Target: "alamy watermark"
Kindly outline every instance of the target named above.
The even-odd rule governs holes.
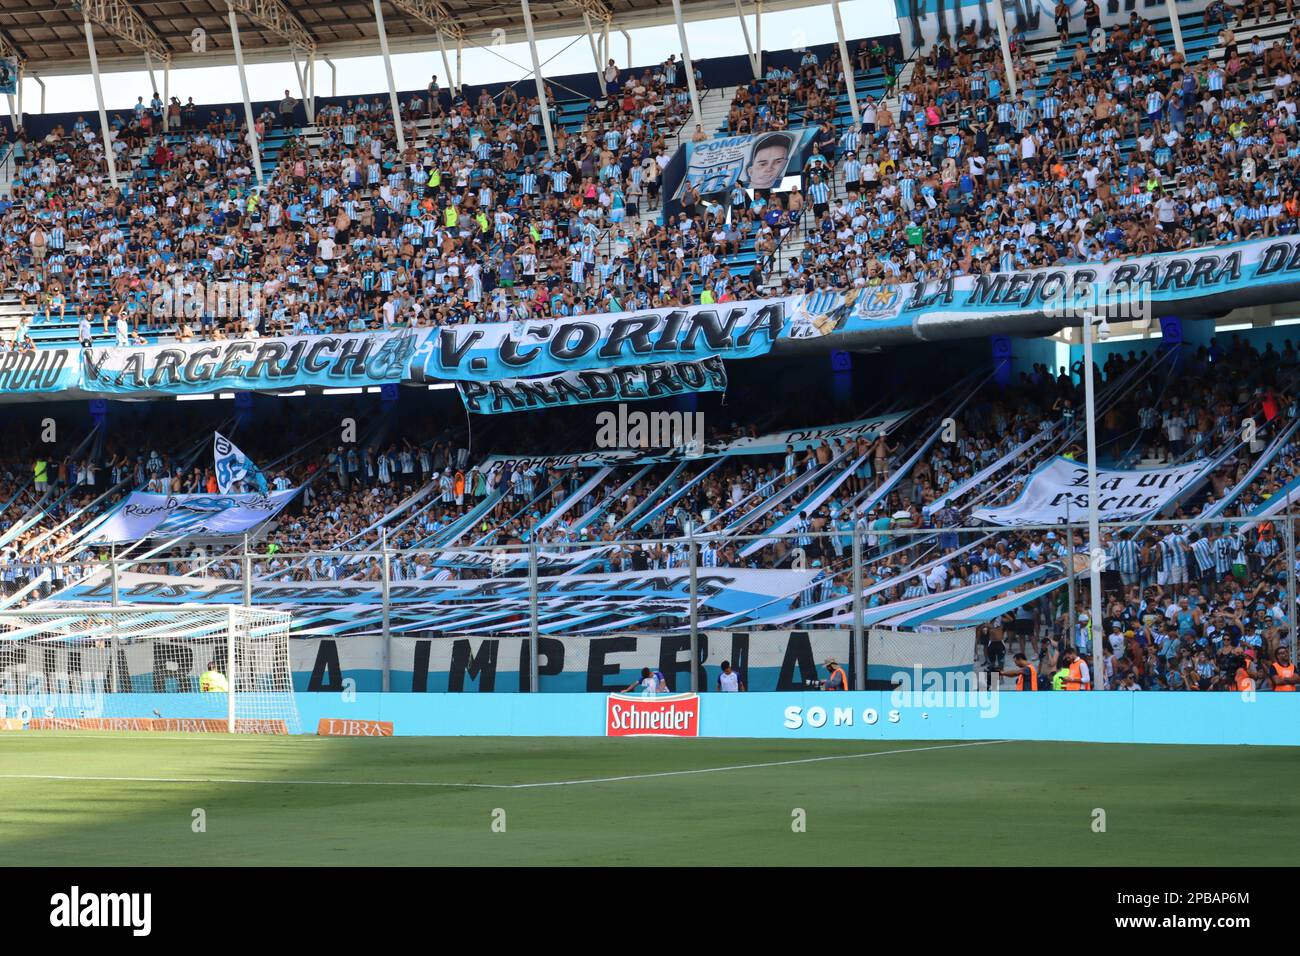
[[[700,412],[649,412],[629,409],[626,403],[616,405],[616,411],[602,411],[596,415],[596,447],[602,449],[635,450],[663,449],[668,450],[680,450],[686,457],[695,457],[702,453],[704,440],[704,414]]]
[[[1050,290],[1044,290],[1041,296],[1046,314],[1055,318],[1085,320],[1091,317],[1108,322],[1131,322],[1146,326],[1150,324],[1152,317],[1152,285],[1147,282],[1122,282],[1103,284],[1084,281],[1072,284],[1061,283]]]
[[[265,294],[261,283],[238,280],[223,280],[207,282],[197,279],[173,275],[154,286],[150,294],[149,314],[153,319],[196,320],[205,317],[220,319],[242,318],[255,311],[264,311]]]
[[[152,894],[148,892],[84,892],[76,884],[67,891],[51,895],[49,923],[54,928],[125,928],[131,930],[133,936],[142,937],[150,935],[151,929]]]
[[[942,671],[922,668],[918,663],[909,671],[896,671],[890,678],[894,686],[890,699],[891,707],[897,710],[913,709],[922,711],[959,708],[978,710],[981,718],[995,718],[999,712],[999,687],[997,683],[987,684],[981,679],[982,675],[975,671]]]

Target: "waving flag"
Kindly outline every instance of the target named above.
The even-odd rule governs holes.
[[[260,470],[243,452],[228,439],[219,433],[214,433],[214,465],[220,493],[224,495],[233,493],[235,484],[242,481],[251,489],[265,495],[267,491],[267,483]]]

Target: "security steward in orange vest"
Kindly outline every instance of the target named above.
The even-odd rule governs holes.
[[[1281,647],[1277,652],[1277,658],[1271,663],[1269,675],[1273,691],[1296,692],[1296,686],[1300,681],[1300,677],[1296,673],[1296,667],[1290,658],[1289,650]]]
[[[1079,654],[1072,652],[1068,656],[1069,675],[1063,682],[1063,689],[1069,691],[1091,690],[1091,681],[1085,678],[1085,671],[1086,665]]]
[[[828,677],[823,683],[822,689],[830,691],[847,691],[847,676],[834,658],[829,658],[823,663],[828,672]]]
[[[1239,692],[1254,692],[1257,688],[1257,683],[1251,668],[1251,662],[1249,658],[1244,656],[1239,659],[1239,664],[1234,675],[1234,687]]]
[[[1023,653],[1016,653],[1013,658],[1016,667],[1001,672],[1003,676],[1016,678],[1016,691],[1038,691],[1038,672],[1036,667],[1030,663]]]

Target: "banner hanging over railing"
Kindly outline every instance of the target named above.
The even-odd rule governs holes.
[[[420,348],[412,374],[414,380],[492,381],[576,371],[697,360],[712,356],[730,359],[745,359],[766,355],[784,332],[790,299],[778,298],[566,318],[463,325],[434,330]]]
[[[853,442],[860,438],[870,440],[890,433],[912,414],[912,410],[888,413],[840,424],[768,433],[760,436],[746,436],[721,442],[704,442],[698,447],[684,447],[661,453],[648,453],[630,450],[608,450],[559,456],[517,456],[491,455],[484,459],[484,467],[494,471],[508,465],[513,470],[532,467],[551,468],[596,467],[609,464],[651,464],[677,461],[683,458],[700,459],[740,456],[776,455],[792,450],[799,454],[824,443],[832,446],[837,442]],[[656,413],[669,416],[675,413]]]
[[[1012,331],[1049,333],[1067,325],[1078,326],[1088,312],[1114,320],[1149,320],[1165,311],[1219,313],[1243,306],[1288,301],[1300,295],[1300,239],[1294,236],[1250,241],[1181,252],[1057,266],[1043,269],[959,276],[939,281],[868,286],[843,294],[826,294],[802,301],[801,310],[815,313],[816,321],[801,324],[804,334],[871,333],[853,341],[882,345]]]
[[[393,693],[513,693],[530,691],[531,640],[521,636],[363,636],[340,638],[320,636],[289,640],[289,659],[294,689],[301,694],[378,691],[388,685]],[[718,693],[722,661],[727,661],[748,692],[803,690],[827,676],[826,660],[833,658],[851,679],[858,673],[850,629],[750,630],[700,631],[696,664],[700,691]],[[691,687],[691,642],[688,635],[651,633],[539,638],[537,691],[573,693],[617,693],[640,681],[643,667],[657,672],[670,690],[683,691]],[[971,676],[975,645],[973,628],[938,633],[909,633],[873,630],[867,634],[867,680],[881,687],[919,688],[920,682]],[[157,640],[122,641],[113,656],[112,686],[147,693],[199,692],[197,675],[207,658],[191,643],[169,643],[169,619],[159,619]],[[76,645],[49,640],[28,655],[31,666],[13,667],[23,656],[0,655],[0,695],[15,693],[20,685],[31,694],[48,678],[89,691],[104,686],[106,675],[81,672]],[[121,620],[132,635],[147,633],[152,622],[146,609]],[[75,611],[59,624],[74,634],[82,621]],[[826,704],[839,706],[838,695],[827,695]],[[7,635],[0,635],[0,649],[6,644]],[[386,665],[391,681],[382,681]]]
[[[748,692],[807,689],[808,682],[826,678],[825,660],[832,657],[849,673],[856,673],[850,629],[745,631],[702,631],[699,636],[700,687],[705,693],[716,692],[721,661],[728,661]],[[690,641],[686,635],[618,635],[591,637],[542,638],[538,645],[540,692],[617,692],[640,680],[642,667],[660,672],[670,690],[682,691],[690,687]],[[388,650],[393,692],[527,692],[530,648],[526,637],[459,637],[416,639],[394,637]],[[910,633],[871,630],[868,635],[868,681],[893,685],[916,679],[970,674],[974,657],[974,629],[969,628],[944,632]],[[380,637],[340,639],[316,638],[292,641],[289,649],[297,692],[338,692],[349,679],[357,691],[378,690],[382,685],[385,647]],[[135,678],[153,666],[147,657],[127,662]]]
[[[0,351],[0,394],[30,394],[59,392],[79,388],[82,381],[82,361],[79,348],[60,347],[20,351]]]
[[[264,495],[257,493],[224,495],[190,494],[170,495],[132,492],[87,540],[86,544],[127,543],[152,538],[170,538],[184,535],[202,537],[237,536],[249,531],[278,514],[295,497],[299,488]]]
[[[690,618],[689,570],[684,569],[567,575],[540,579],[538,597],[539,631],[543,634],[598,633],[609,630],[648,629],[658,620],[667,628]],[[504,577],[455,581],[405,580],[389,584],[390,621],[393,634],[519,634],[528,632],[529,586],[526,577]],[[295,634],[378,634],[383,622],[383,589],[379,581],[326,581],[274,582],[257,580],[252,583],[252,603],[293,612]],[[710,567],[696,573],[700,616],[735,615],[739,627],[750,610],[790,608],[818,572]],[[242,603],[244,585],[239,581],[128,572],[119,576],[119,599],[122,604]],[[57,594],[56,602],[110,601],[114,595],[109,573],[99,570],[91,577]]]
[[[1089,513],[1088,486],[1088,470],[1085,464],[1057,456],[1031,474],[1018,498],[1005,506],[973,509],[972,516],[978,523],[1000,525],[1038,525],[1078,520]],[[1097,510],[1102,523],[1141,519],[1160,510],[1206,470],[1207,462],[1199,461],[1186,465],[1130,471],[1099,469],[1097,473],[1098,500]]]
[[[236,390],[282,391],[311,386],[371,386],[442,381],[479,384],[465,393],[506,406],[503,389],[522,390],[530,379],[539,390],[527,407],[583,401],[611,401],[634,397],[623,384],[608,397],[598,378],[620,368],[638,369],[648,385],[655,369],[710,360],[740,360],[837,348],[864,348],[1000,334],[1049,334],[1079,323],[1090,313],[1113,319],[1149,320],[1172,311],[1191,317],[1300,298],[1300,237],[1284,236],[1179,252],[1057,266],[1039,270],[958,276],[938,281],[863,286],[847,293],[824,290],[779,298],[506,323],[473,323],[439,328],[77,350],[68,346],[0,354],[0,398],[70,391],[93,395],[144,397]],[[597,379],[573,378],[579,372],[597,372]],[[717,384],[712,377],[695,392]]]
[[[301,336],[153,346],[94,348],[85,350],[82,389],[91,392],[134,395],[176,395],[206,393],[218,390],[281,390],[309,385],[333,387],[359,387],[398,383],[409,375],[409,367],[423,332],[408,329],[397,331]]]
[[[486,382],[457,382],[459,393],[468,411],[475,414],[494,414],[582,404],[660,399],[692,393],[726,391],[728,382],[725,364],[721,358],[715,356],[701,360],[607,368]]]

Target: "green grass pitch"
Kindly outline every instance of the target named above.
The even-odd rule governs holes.
[[[564,738],[276,738],[17,732],[0,734],[0,860],[9,865],[762,865],[767,864],[950,865],[1291,865],[1295,853],[1278,835],[1293,831],[1300,810],[1300,760],[1287,748],[1099,745],[1027,742],[962,743]],[[1093,831],[1096,809],[1105,811],[1105,832]],[[796,810],[803,810],[804,832],[795,832]]]

